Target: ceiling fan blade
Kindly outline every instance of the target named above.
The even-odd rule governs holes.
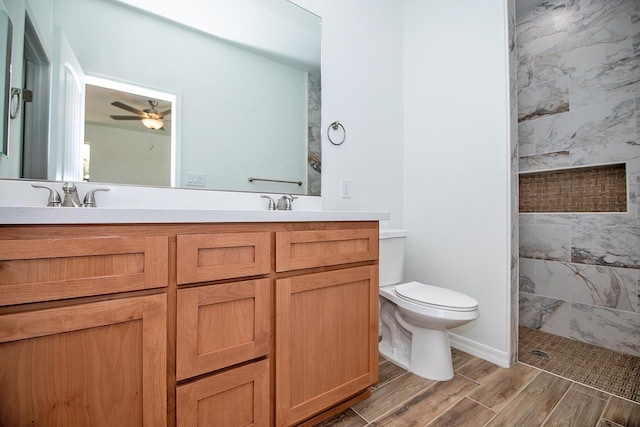
[[[144,117],[136,116],[125,116],[111,115],[110,117],[115,120],[140,120]]]
[[[165,116],[171,114],[171,109],[168,109],[164,111],[159,113],[161,116]]]
[[[143,112],[125,104],[118,101],[115,101],[110,104],[114,106],[142,116],[144,114]]]

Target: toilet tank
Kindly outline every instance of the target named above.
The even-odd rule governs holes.
[[[399,283],[402,281],[404,263],[405,249],[405,242],[407,234],[406,230],[396,229],[379,229],[379,285],[384,286]]]

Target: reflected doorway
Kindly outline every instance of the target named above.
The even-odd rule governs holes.
[[[160,186],[176,186],[176,128],[174,119],[176,99],[174,95],[106,79],[86,76],[85,131],[83,157],[83,177],[85,181]]]

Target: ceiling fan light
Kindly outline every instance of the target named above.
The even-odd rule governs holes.
[[[144,118],[141,120],[143,125],[149,129],[153,130],[157,130],[162,128],[163,126],[163,121],[159,119],[151,118]]]

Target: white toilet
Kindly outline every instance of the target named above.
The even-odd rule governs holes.
[[[453,376],[452,359],[447,329],[463,325],[479,317],[477,300],[458,292],[417,282],[401,283],[404,260],[404,245],[407,233],[403,230],[381,230],[379,252],[380,314],[382,337],[379,347],[379,353],[392,362],[421,377],[437,380],[450,380]]]

